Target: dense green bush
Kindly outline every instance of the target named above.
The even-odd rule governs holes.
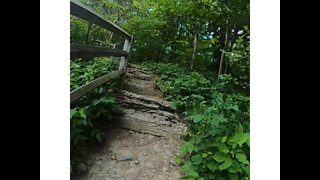
[[[182,165],[185,175],[184,179],[249,179],[250,143],[249,114],[249,98],[241,93],[237,93],[221,90],[233,87],[223,78],[218,82],[212,79],[204,77],[201,73],[195,72],[189,72],[172,64],[153,64],[147,63],[146,66],[153,70],[161,76],[157,82],[159,86],[170,99],[173,100],[173,106],[179,110],[183,111],[188,123],[188,134],[180,148],[181,152],[181,156],[177,157],[177,163]]]

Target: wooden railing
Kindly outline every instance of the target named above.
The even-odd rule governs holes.
[[[71,103],[74,102],[91,91],[100,86],[113,79],[120,77],[126,73],[127,66],[128,62],[128,57],[133,37],[128,33],[116,25],[109,21],[105,19],[100,15],[95,12],[77,0],[70,0],[70,13],[75,16],[93,23],[114,33],[120,36],[125,38],[123,50],[119,50],[111,49],[103,47],[88,45],[75,44],[71,44],[70,51],[70,59],[81,58],[87,58],[108,56],[121,57],[118,70],[111,73],[98,78],[87,84],[82,86],[79,88],[71,92],[70,99]]]

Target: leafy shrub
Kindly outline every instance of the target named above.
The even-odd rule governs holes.
[[[173,64],[155,64],[147,63],[146,66],[160,75],[157,83],[169,99],[173,101],[173,107],[183,112],[186,117],[188,128],[188,134],[185,138],[185,142],[180,146],[181,156],[176,157],[177,163],[181,165],[185,175],[184,179],[196,180],[207,179],[229,179],[233,180],[240,179],[249,179],[250,144],[249,113],[249,98],[243,92],[237,93],[232,90],[236,84],[228,82],[227,76],[225,76],[218,82],[211,78],[206,78],[201,73],[193,71],[189,72]]]
[[[81,161],[81,156],[86,152],[86,146],[90,143],[96,142],[100,143],[105,135],[101,128],[103,124],[111,123],[113,114],[119,112],[119,107],[112,93],[117,85],[117,81],[113,81],[96,89],[80,99],[70,107],[70,128],[71,162],[71,174],[72,172],[72,167],[77,163]],[[111,59],[105,58],[96,58],[92,61],[82,61],[80,60],[71,62],[71,74],[70,81],[71,91],[95,79],[116,69],[117,64]]]

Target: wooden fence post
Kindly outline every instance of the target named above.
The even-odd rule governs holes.
[[[119,70],[124,70],[124,73],[121,78],[120,83],[120,89],[123,89],[125,77],[127,69],[128,64],[128,60],[129,56],[123,57],[125,56],[122,56],[119,65]],[[129,53],[130,51],[131,45],[133,38],[131,38],[131,40],[126,39],[124,43],[123,51],[125,51]]]

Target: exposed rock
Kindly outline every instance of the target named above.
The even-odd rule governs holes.
[[[124,154],[126,155],[121,155],[118,157],[117,158],[118,161],[132,161],[133,159],[132,155],[130,154]]]
[[[169,137],[174,139],[179,138],[179,131],[176,130],[181,128],[176,124],[165,120],[165,118],[160,118],[161,116],[156,117],[151,115],[150,113],[139,112],[135,112],[131,110],[127,109],[124,110],[124,114],[123,116],[119,118],[119,123],[120,127],[126,128],[132,130],[157,136]]]
[[[168,170],[168,168],[164,167],[162,168],[162,172],[167,172]]]
[[[179,151],[180,137],[185,127],[180,118],[171,107],[169,102],[164,99],[162,94],[155,84],[156,77],[145,69],[138,65],[129,64],[124,85],[124,90],[119,91],[118,99],[122,109],[122,113],[118,114],[116,118],[120,128],[106,132],[107,140],[105,146],[99,156],[92,156],[92,162],[87,161],[88,166],[92,164],[89,169],[85,166],[81,165],[82,171],[87,173],[79,174],[78,178],[71,178],[74,180],[96,180],[100,179],[117,180],[126,180],[137,179],[146,180],[150,179],[165,180],[177,180],[182,177],[181,168],[175,164],[175,158]]]
[[[171,105],[167,102],[145,96],[130,94],[130,96],[124,96],[118,95],[120,96],[119,98],[120,104],[124,107],[133,109],[145,112],[152,110],[164,110],[162,111],[161,111],[156,112],[160,115],[165,116],[172,119],[175,118],[168,113],[175,111],[169,106]],[[165,113],[165,111],[170,111],[167,113]]]

